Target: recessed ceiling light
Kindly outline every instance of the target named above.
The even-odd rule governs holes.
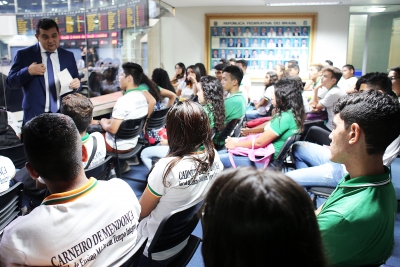
[[[382,12],[386,10],[386,7],[370,7],[366,9],[370,12]]]
[[[338,5],[344,3],[342,2],[295,2],[291,3],[266,3],[267,6],[305,6],[322,5]]]

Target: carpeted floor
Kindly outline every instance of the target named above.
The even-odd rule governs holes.
[[[122,177],[131,187],[135,193],[138,198],[140,198],[146,186],[146,177],[148,170],[143,164],[136,166],[131,166],[131,170],[128,172],[123,174]],[[399,202],[398,211],[396,216],[395,229],[395,245],[392,256],[388,260],[383,266],[388,267],[396,267],[400,266],[400,204]],[[392,179],[395,186],[398,200],[400,200],[400,158],[397,158],[393,163],[391,167],[392,175]],[[203,260],[201,254],[201,243],[189,264],[187,265],[190,267],[203,267],[204,265]],[[193,234],[197,236],[202,237],[202,230],[200,222],[199,223],[193,233]]]

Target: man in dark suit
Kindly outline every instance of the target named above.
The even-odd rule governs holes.
[[[59,29],[57,23],[51,19],[46,18],[38,20],[35,36],[39,42],[34,45],[18,51],[6,82],[10,88],[22,87],[24,92],[24,97],[22,103],[22,108],[24,112],[23,125],[32,118],[46,112],[51,113],[55,113],[59,110],[61,99],[60,91],[61,87],[59,80],[56,74],[67,68],[73,79],[69,84],[69,88],[75,90],[79,89],[81,85],[78,76],[78,72],[75,59],[73,53],[59,47],[60,37]]]

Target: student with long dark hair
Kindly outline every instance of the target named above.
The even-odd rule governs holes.
[[[174,93],[175,95],[176,91],[171,82],[168,74],[164,69],[160,68],[157,68],[153,70],[153,71],[151,79],[156,85],[162,88],[170,91]]]
[[[207,72],[205,67],[204,64],[200,63],[196,63],[195,66],[198,67],[198,68],[200,72],[200,76],[203,77],[207,75]]]
[[[157,229],[164,217],[172,211],[178,208],[191,203],[204,196],[213,182],[213,179],[198,179],[199,176],[206,177],[213,177],[223,169],[218,154],[215,150],[211,138],[211,130],[207,116],[202,106],[192,101],[188,100],[174,105],[168,113],[167,118],[168,142],[169,150],[167,157],[159,160],[153,167],[148,176],[148,184],[140,199],[141,209],[139,231],[142,236],[148,237],[147,246],[143,254],[147,257],[147,249],[152,240]],[[152,258],[160,264],[165,263],[173,259],[175,255],[180,252],[180,247],[159,253],[152,254]],[[181,175],[184,173],[190,173],[190,175]]]
[[[225,122],[225,109],[223,97],[223,92],[221,84],[216,77],[206,76],[200,79],[201,83],[201,87],[199,87],[199,102],[203,107],[207,115],[211,130],[213,127],[219,132],[224,128]],[[167,155],[169,150],[168,143],[170,141],[163,139],[160,140],[160,145],[156,146],[148,147],[143,150],[141,154],[141,159],[148,169],[150,169],[152,165],[152,158],[155,157],[159,158],[163,158]],[[167,129],[168,133],[168,140],[170,135],[170,131],[171,130]]]
[[[171,81],[171,84],[176,88],[179,84],[180,83],[184,81],[185,79],[186,72],[186,68],[184,64],[180,62],[175,65],[175,72],[174,76]]]
[[[275,108],[275,114],[270,121],[264,128],[264,132],[254,139],[254,148],[265,147],[271,143],[274,147],[275,151],[273,158],[278,155],[286,140],[291,136],[301,132],[302,131],[305,118],[305,112],[301,92],[297,87],[297,82],[291,79],[284,78],[275,84],[275,92],[271,102]],[[252,148],[253,140],[249,140],[241,141],[235,138],[228,137],[225,142],[226,149],[233,149],[236,147]],[[241,166],[255,165],[260,168],[261,164],[252,162],[248,157],[234,155],[233,158],[236,165]],[[219,151],[221,159],[225,167],[232,167],[228,152],[226,151]]]
[[[194,96],[197,95],[197,91],[199,86],[200,79],[201,77],[199,68],[194,65],[191,65],[187,67],[186,72],[186,77],[185,81],[179,84],[177,88],[177,95],[186,100],[186,99],[190,99]]]
[[[203,219],[203,240],[202,251],[205,267],[235,267],[250,266],[254,267],[273,266],[308,266],[321,267],[326,266],[321,237],[313,207],[309,197],[305,191],[288,177],[278,172],[256,170],[252,168],[228,169],[220,173],[205,197],[203,209],[198,213]]]

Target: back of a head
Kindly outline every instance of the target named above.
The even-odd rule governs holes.
[[[248,65],[248,61],[243,59],[239,60],[238,61],[237,59],[236,64],[241,64],[241,66],[245,69],[246,69]]]
[[[295,79],[291,78],[284,78],[280,80],[275,84],[275,100],[276,104],[275,111],[278,116],[283,112],[291,110],[295,118],[296,123],[300,130],[300,132],[303,130],[305,118],[305,113],[302,95],[302,83],[301,83]]]
[[[330,60],[325,60],[325,61],[328,65],[333,66],[333,62]]]
[[[24,138],[24,145],[26,156],[28,161],[41,177],[53,181],[70,181],[76,178],[82,166],[82,146],[80,136],[76,127],[72,119],[66,115],[60,114],[53,114],[45,113],[34,118],[25,124],[22,130]]]
[[[60,111],[63,114],[68,116],[72,118],[80,134],[84,133],[89,125],[92,119],[93,111],[93,105],[89,98],[77,93],[73,94],[69,94],[63,97],[62,99]]]
[[[224,69],[225,65],[220,63],[221,64],[217,64],[214,68],[215,70],[222,71]]]
[[[368,88],[368,89],[377,90],[387,94],[392,94],[392,84],[386,73],[375,72],[371,72],[364,75],[359,78],[356,83],[355,88],[358,92],[360,89],[362,84],[366,84]]]
[[[224,59],[220,59],[220,63],[224,65],[225,66],[226,66],[230,65],[230,61],[228,59],[222,58]]]
[[[170,79],[168,73],[163,69],[161,68],[157,68],[153,70],[153,71],[151,79],[156,85],[175,93],[175,90],[170,81]]]
[[[223,96],[224,96],[222,85],[220,81],[215,77],[209,76],[205,76],[200,79],[204,100],[206,104],[210,105],[210,107],[214,117],[214,126],[218,132],[222,130],[225,126],[225,111],[224,100]]]
[[[200,75],[200,77],[206,76],[207,74],[206,68],[205,68],[204,64],[200,63],[196,63],[195,66],[199,69]]]
[[[368,90],[362,92],[350,94],[338,100],[335,104],[333,110],[335,114],[339,114],[341,119],[344,121],[346,129],[351,126],[351,124],[356,123],[359,125],[365,136],[367,154],[372,155],[382,155],[386,149],[400,134],[400,124],[398,123],[400,120],[400,105],[397,98],[391,96],[375,90]]]
[[[257,170],[253,168],[241,168],[239,169],[229,169],[222,172],[214,182],[207,194],[204,202],[203,217],[203,240],[202,253],[206,267],[223,266],[235,267],[250,266],[254,267],[269,266],[326,266],[321,239],[313,207],[309,197],[302,187],[286,176],[281,173],[268,171]]]
[[[223,72],[229,73],[232,80],[236,79],[238,81],[238,85],[240,85],[244,75],[242,69],[236,66],[231,65],[226,67],[223,70]]]

